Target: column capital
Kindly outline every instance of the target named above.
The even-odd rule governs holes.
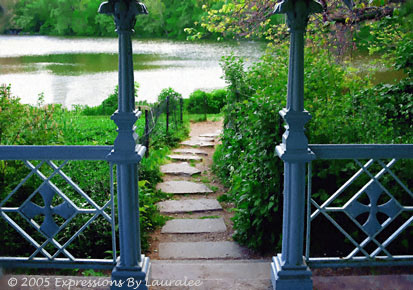
[[[118,33],[127,32],[132,32],[136,21],[136,15],[141,14],[148,14],[146,7],[143,3],[138,2],[134,0],[109,0],[101,4],[98,10],[99,13],[104,14],[113,15],[115,22],[116,26],[116,30]]]
[[[111,162],[130,164],[135,163],[139,163],[145,154],[146,148],[140,144],[136,144],[138,139],[135,129],[134,125],[142,113],[136,109],[134,112],[122,112],[116,111],[111,117],[118,127],[118,135],[114,142],[114,147],[110,154],[107,156],[107,160]]]
[[[278,14],[287,14],[287,24],[289,28],[293,31],[304,31],[307,25],[310,14],[322,12],[322,8],[321,4],[316,1],[310,0],[284,0],[281,2],[276,4],[273,13]]]
[[[276,152],[279,157],[284,161],[291,162],[308,162],[315,159],[315,155],[308,147],[308,140],[305,134],[304,127],[307,122],[311,119],[311,115],[305,110],[301,112],[289,110],[285,108],[279,112],[281,116],[286,122],[286,130],[282,138],[282,144],[276,146]]]

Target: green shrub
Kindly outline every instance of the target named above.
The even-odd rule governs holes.
[[[189,99],[185,100],[188,113],[193,114],[215,114],[219,113],[224,106],[226,101],[227,91],[224,89],[218,89],[211,92],[206,92],[199,90],[197,90],[190,94]]]
[[[60,143],[61,139],[61,132],[55,120],[56,114],[61,111],[61,105],[44,105],[43,98],[41,94],[36,106],[25,105],[20,103],[20,99],[11,95],[9,86],[2,85],[0,88],[0,144],[5,145],[19,145],[26,144],[39,145]]]
[[[203,91],[199,90],[197,90],[190,94],[189,99],[186,100],[186,108],[188,112],[188,113],[195,114],[201,114],[206,113],[207,109],[207,93]]]
[[[213,90],[209,95],[207,101],[208,99],[208,105],[209,109],[208,113],[214,113],[216,114],[221,112],[221,110],[225,105],[227,93],[226,89],[216,89],[218,90]]]
[[[158,96],[158,102],[162,107],[161,111],[162,110],[166,111],[166,104],[165,100],[169,97],[169,111],[174,118],[176,118],[174,122],[179,120],[176,120],[181,117],[179,116],[178,115],[178,111],[180,115],[181,105],[181,103],[182,95],[174,90],[174,89],[169,87],[162,90],[161,92]]]
[[[161,102],[164,101],[169,95],[170,99],[177,99],[182,98],[182,95],[174,90],[174,89],[169,87],[169,88],[162,89],[161,93],[158,96],[158,102]]]
[[[260,60],[245,71],[243,61],[233,56],[224,58],[222,64],[228,86],[229,93],[227,98],[228,104],[224,110],[225,116],[222,144],[217,150],[214,156],[214,169],[225,184],[230,187],[228,198],[235,202],[236,208],[234,219],[234,238],[241,243],[253,249],[265,252],[274,251],[281,241],[282,187],[283,164],[276,155],[275,146],[282,142],[281,137],[283,130],[278,113],[285,105],[288,70],[288,47],[272,47]],[[413,134],[411,129],[400,138],[398,128],[411,125],[411,113],[412,99],[407,86],[400,84],[399,88],[384,86],[365,90],[369,85],[368,79],[359,77],[334,62],[325,51],[305,49],[305,108],[314,116],[307,126],[307,133],[310,143],[413,143]],[[332,183],[342,185],[348,175],[348,168],[334,162],[327,168],[315,168],[313,171],[318,184],[313,184],[315,188],[320,184],[326,183],[327,177],[338,176]],[[398,98],[402,91],[406,95]],[[393,115],[389,120],[386,115]],[[399,114],[404,114],[401,120]]]
[[[70,111],[57,105],[43,105],[41,99],[37,106],[24,105],[20,103],[18,98],[11,96],[9,87],[3,85],[0,89],[0,139],[2,145],[49,145],[53,144],[80,145],[112,145],[117,135],[116,126],[108,116],[87,116],[81,107],[75,107],[75,110]],[[186,137],[188,132],[187,127],[172,127],[167,137],[161,134],[153,134],[151,141],[149,155],[142,160],[139,167],[139,190],[142,245],[143,252],[149,248],[148,237],[149,232],[163,224],[164,219],[159,213],[155,204],[165,196],[156,191],[155,186],[161,179],[160,167],[169,151],[169,146],[175,146],[177,142]],[[75,183],[99,205],[103,206],[109,199],[109,167],[106,161],[69,161],[62,169]],[[111,228],[108,222],[99,216],[67,249],[77,257],[85,257],[104,258],[108,256],[107,249],[111,242]],[[0,160],[0,200],[4,199],[30,171],[22,162]],[[0,219],[0,242],[3,246],[0,250],[0,256],[8,255],[27,255],[31,249],[20,235],[2,219]],[[24,184],[5,205],[20,206],[35,189],[39,186],[42,180],[33,175]],[[67,182],[57,175],[52,180],[75,204],[81,208],[85,207],[85,201]],[[66,241],[74,234],[73,229],[77,230],[90,219],[91,215],[77,215],[71,222],[58,236],[58,241]],[[43,239],[22,217],[17,215],[14,219],[39,241]],[[35,166],[39,165],[42,173],[49,177],[52,172],[51,167],[45,164],[41,165],[38,161],[31,161]],[[113,95],[117,97],[116,90],[100,107],[104,108],[113,107],[115,103]],[[138,133],[142,134],[144,126],[144,118],[140,118],[136,124]],[[43,201],[37,193],[32,201],[42,206]],[[53,201],[54,207],[62,202],[61,198],[56,196]],[[59,166],[62,161],[53,161]],[[42,220],[36,220],[40,225]]]

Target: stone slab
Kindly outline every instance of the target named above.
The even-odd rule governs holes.
[[[197,140],[188,140],[180,143],[182,145],[190,146],[195,147],[213,147],[216,145],[212,142],[208,142]]]
[[[180,175],[191,175],[201,173],[201,170],[198,169],[190,165],[186,162],[182,162],[180,163],[172,163],[163,165],[160,167],[160,171],[165,174]]]
[[[166,193],[177,194],[197,194],[212,193],[213,191],[205,185],[201,183],[197,183],[188,181],[167,181],[165,182],[159,183],[156,188]]]
[[[262,260],[195,260],[180,261],[172,260],[152,260],[151,280],[159,280],[163,279],[170,280],[183,280],[187,277],[187,280],[200,281],[202,284],[197,287],[168,287],[167,290],[181,290],[185,289],[210,290],[227,290],[231,289],[246,290],[263,290],[272,289],[270,278],[270,261]]]
[[[175,213],[196,212],[222,210],[222,207],[216,199],[207,199],[198,199],[176,200],[172,200],[164,201],[157,204],[159,208],[161,213]]]
[[[166,222],[165,226],[162,227],[161,233],[181,233],[185,234],[192,233],[208,233],[221,232],[225,232],[227,228],[223,219],[224,218],[211,218],[207,219],[178,219],[170,220]]]
[[[191,161],[189,160],[197,161],[201,161],[202,159],[203,158],[195,155],[178,155],[172,154],[174,155],[168,155],[168,158],[175,160],[186,161]]]
[[[208,153],[202,150],[201,150],[194,148],[178,148],[180,149],[176,149],[172,152],[176,153],[189,154],[203,155],[207,156],[208,154]]]
[[[206,142],[214,142],[215,138],[209,137],[205,137],[199,136],[198,139],[199,141]]]
[[[242,258],[246,254],[244,249],[235,242],[225,241],[221,241],[217,242],[181,242],[159,243],[159,257],[162,259],[209,259]]]
[[[218,132],[210,133],[205,133],[200,135],[200,137],[210,137],[214,138],[220,136],[221,132],[222,133],[221,131],[216,131]]]

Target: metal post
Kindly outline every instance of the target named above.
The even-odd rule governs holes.
[[[169,113],[170,115],[169,108],[170,110],[169,104],[170,98],[168,95],[166,98],[166,134],[168,134],[169,126]]]
[[[149,110],[147,109],[145,109],[145,127],[144,132],[145,138],[145,142],[144,146],[146,147],[146,151],[145,155],[148,156],[149,154]]]
[[[207,95],[208,94],[204,93],[204,120],[207,121]]]
[[[304,132],[304,126],[310,120],[311,116],[304,108],[304,36],[309,14],[321,11],[321,4],[311,0],[285,0],[275,6],[275,13],[286,13],[291,36],[287,98],[287,107],[281,110],[280,114],[287,124],[286,131],[283,135],[282,144],[276,147],[277,154],[284,162],[284,188],[283,221],[282,253],[273,258],[271,266],[271,272],[273,288],[279,290],[296,289],[307,290],[312,289],[311,270],[306,266],[303,256],[305,213],[305,164],[315,158],[314,154],[309,150],[307,137]]]
[[[183,123],[183,100],[182,98],[178,99],[180,100],[180,122]]]
[[[137,14],[147,14],[146,8],[143,4],[129,0],[113,0],[102,3],[99,9],[99,13],[114,15],[119,41],[119,84],[118,109],[111,117],[118,127],[118,135],[114,143],[114,148],[108,156],[106,160],[117,165],[118,216],[119,228],[120,258],[112,273],[112,281],[117,281],[110,289],[131,289],[132,282],[139,290],[147,289],[146,284],[148,280],[149,264],[149,259],[141,254],[139,216],[138,183],[138,171],[137,166],[145,152],[145,146],[136,145],[137,137],[134,133],[134,125],[140,115],[139,111],[135,110],[133,64],[131,35],[135,24]]]

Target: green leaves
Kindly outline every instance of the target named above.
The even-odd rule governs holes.
[[[18,1],[14,9],[14,22],[16,27],[22,29],[26,32],[57,35],[115,35],[115,29],[112,18],[105,15],[101,15],[97,13],[98,8],[102,1],[100,0],[35,0],[23,0]]]
[[[226,99],[227,93],[226,89],[218,89],[211,92],[206,92],[199,90],[197,90],[190,94],[189,99],[185,99],[185,106],[188,111],[188,113],[193,114],[215,114],[220,113],[221,109],[224,107]]]
[[[253,249],[261,251],[275,251],[280,242],[281,237],[282,217],[283,164],[275,154],[275,146],[281,142],[281,136],[285,130],[277,112],[285,106],[285,101],[288,71],[288,46],[271,46],[260,61],[245,69],[243,61],[233,55],[223,58],[222,65],[228,85],[227,105],[225,109],[225,128],[221,139],[222,145],[218,147],[214,156],[214,169],[230,190],[227,198],[235,202],[237,210],[234,217],[235,239]],[[358,77],[353,70],[339,65],[323,49],[305,49],[305,107],[313,117],[307,127],[307,136],[312,144],[325,143],[411,143],[413,139],[412,125],[413,107],[412,82],[409,78],[395,85],[380,85],[369,89],[368,76]],[[337,188],[344,183],[348,174],[354,171],[354,165],[331,162],[328,168],[322,167],[314,168],[313,189],[327,184],[332,188]],[[321,189],[314,194],[315,198],[327,199],[330,193]]]
[[[20,104],[19,99],[11,95],[9,86],[0,86],[0,145],[51,145],[55,144],[78,145],[112,145],[117,135],[115,123],[107,116],[92,116],[85,114],[85,109],[79,106],[70,111],[58,105],[44,105],[40,96],[38,106]],[[155,190],[155,184],[161,180],[159,167],[164,161],[169,151],[168,145],[173,146],[188,134],[186,126],[175,126],[166,138],[161,133],[152,135],[150,155],[141,161],[139,169],[139,191],[142,244],[143,251],[148,248],[148,233],[158,226],[164,224],[164,218],[158,213],[155,203],[166,197]],[[109,179],[110,179],[108,163],[103,161],[69,161],[62,170],[87,194],[100,206],[106,203],[110,197]],[[96,258],[104,258],[111,241],[111,232],[110,223],[99,217],[88,227],[70,247],[70,252],[79,257],[88,256]],[[29,172],[21,161],[0,161],[0,200],[10,193]],[[0,226],[1,233],[0,243],[6,246],[0,250],[4,255],[11,255],[10,248],[15,249],[17,255],[26,250],[25,241],[9,226],[4,221]],[[58,174],[52,180],[78,207],[88,207],[86,200],[63,179]],[[32,192],[40,185],[41,179],[32,177],[24,184],[10,202],[18,206],[27,198],[27,194]],[[58,236],[66,241],[73,235],[73,231],[78,229],[92,217],[87,215],[78,215]],[[117,106],[117,90],[100,106],[104,113],[112,114]],[[138,133],[143,133],[145,118],[140,118],[136,123]],[[40,169],[47,177],[52,173],[51,167],[44,164]],[[59,161],[53,161],[60,165]]]

